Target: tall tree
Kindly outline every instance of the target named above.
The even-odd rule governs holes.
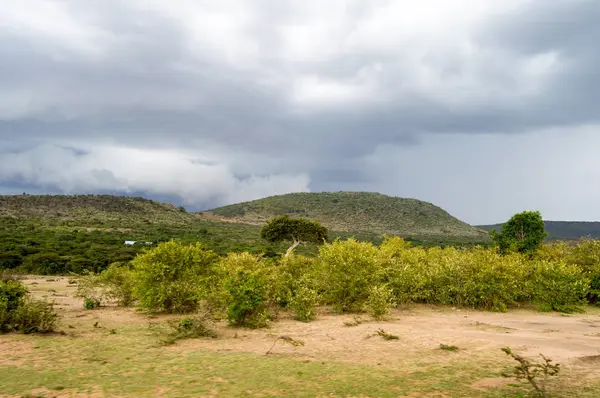
[[[264,225],[261,231],[261,238],[271,242],[289,241],[293,243],[288,249],[285,255],[287,258],[299,244],[313,243],[319,244],[327,240],[327,228],[321,225],[318,221],[314,221],[302,218],[291,218],[287,215],[283,215],[272,219]]]
[[[524,211],[513,216],[509,221],[502,225],[500,234],[494,228],[490,233],[491,238],[503,253],[514,251],[525,253],[530,253],[536,251],[541,245],[547,234],[540,211]]]

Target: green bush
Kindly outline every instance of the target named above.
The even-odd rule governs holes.
[[[389,314],[390,307],[395,305],[392,289],[384,285],[374,285],[369,288],[369,295],[364,307],[372,317],[376,319],[380,319]]]
[[[11,321],[13,329],[23,334],[38,333],[46,333],[53,332],[56,328],[58,321],[58,317],[51,303],[46,302],[29,298],[25,298],[17,309],[13,312]]]
[[[268,265],[262,257],[246,253],[231,253],[221,262],[224,275],[223,282],[224,291],[226,296],[227,316],[231,325],[258,328],[266,326],[271,316],[269,309],[270,305],[274,300],[274,295],[277,290],[276,281],[274,277],[273,267]]]
[[[21,282],[12,280],[7,280],[5,281],[0,281],[0,297],[6,304],[6,310],[10,312],[15,310],[21,304],[22,300],[28,293],[26,288]]]
[[[77,289],[74,296],[76,297],[83,298],[84,302],[84,308],[89,309],[93,309],[100,306],[104,299],[104,292],[102,280],[99,275],[89,271],[84,271],[84,274],[76,276],[77,284]]]
[[[44,333],[54,331],[57,325],[58,320],[57,315],[54,311],[52,304],[42,301],[31,299],[27,294],[27,290],[24,285],[20,282],[12,280],[0,280],[0,332],[8,332],[15,331],[26,334],[35,332]]]
[[[85,298],[84,301],[83,305],[85,309],[90,310],[92,310],[100,307],[101,304],[99,300],[92,298]]]
[[[316,290],[308,286],[300,284],[291,298],[288,306],[295,312],[295,319],[304,322],[308,322],[312,320],[316,317],[316,306],[319,300],[319,296]]]
[[[120,306],[129,306],[135,301],[134,290],[136,280],[135,277],[135,273],[131,270],[129,266],[118,263],[112,263],[108,268],[100,273],[100,283],[105,287],[105,294],[108,299],[116,301]]]
[[[134,292],[139,301],[141,307],[151,311],[164,311],[170,313],[181,313],[193,311],[198,308],[201,299],[207,295],[211,287],[215,282],[215,268],[218,262],[218,257],[214,252],[205,249],[199,244],[187,245],[172,241],[163,243],[138,256],[131,262],[135,275],[135,283]]]
[[[315,259],[295,254],[290,255],[282,257],[277,267],[277,275],[278,281],[277,285],[279,289],[277,295],[279,303],[282,307],[290,309],[295,313],[295,319],[305,322],[313,320],[316,315],[316,306],[319,301],[319,296],[315,279]]]
[[[577,265],[580,267],[584,275],[590,279],[590,289],[587,298],[590,303],[596,304],[600,304],[600,240],[584,239],[576,245],[568,247],[568,250],[566,254],[563,258],[568,264]]]
[[[584,305],[586,296],[589,292],[590,280],[577,265],[569,265],[562,261],[554,262],[540,260],[534,263],[534,266],[531,284],[533,291],[533,301],[539,305],[540,310],[545,311],[551,311],[570,312],[577,311],[579,306]]]
[[[331,304],[340,311],[361,311],[368,298],[370,286],[378,282],[381,277],[381,268],[378,263],[378,249],[370,243],[359,242],[353,239],[343,241],[338,240],[331,244],[324,244],[320,249],[317,267],[319,287],[326,302]]]

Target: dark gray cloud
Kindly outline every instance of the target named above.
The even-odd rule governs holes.
[[[299,190],[363,189],[427,199],[472,222],[495,221],[518,209],[518,199],[507,206],[506,193],[495,198],[497,211],[490,211],[487,199],[465,205],[457,195],[427,187],[454,185],[475,191],[491,169],[480,162],[497,160],[506,165],[506,175],[497,174],[498,187],[511,186],[509,176],[518,172],[501,152],[495,155],[483,149],[498,138],[520,145],[535,145],[528,137],[551,140],[557,152],[573,137],[586,137],[600,122],[596,104],[600,103],[598,1],[462,0],[452,4],[439,0],[427,0],[414,4],[385,1],[334,0],[326,4],[316,1],[241,2],[232,0],[217,2],[180,0],[176,2],[107,0],[98,2],[28,0],[6,6],[0,20],[0,189],[9,192],[24,186],[68,192],[113,191],[177,197],[199,207]],[[539,198],[539,206],[560,215],[559,205]],[[462,150],[474,142],[487,158]],[[447,151],[431,153],[443,141]],[[577,212],[578,217],[593,217],[593,212]],[[473,166],[477,175],[462,170]],[[538,185],[522,188],[534,192]]]

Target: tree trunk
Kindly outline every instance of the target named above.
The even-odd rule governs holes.
[[[285,257],[289,257],[289,256],[297,246],[301,244],[301,241],[297,240],[299,239],[294,238],[293,243],[288,249],[285,255]]]

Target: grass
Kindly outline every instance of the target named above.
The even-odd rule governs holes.
[[[455,398],[473,396],[472,381],[492,375],[489,370],[481,369],[474,364],[461,363],[449,368],[422,367],[417,365],[412,369],[397,370],[324,361],[308,361],[274,355],[264,356],[253,354],[223,352],[219,353],[196,350],[183,353],[156,346],[144,327],[124,327],[114,336],[98,331],[96,335],[83,338],[57,337],[32,337],[28,340],[10,335],[9,339],[35,343],[35,348],[25,355],[13,355],[24,363],[20,366],[0,365],[0,394],[24,395],[40,389],[55,390],[59,388],[71,392],[85,393],[98,392],[107,395],[130,396],[155,396],[159,390],[166,396],[178,397],[207,395],[230,396],[259,396],[259,394],[285,396],[350,396],[396,396],[418,391],[424,393],[439,391],[452,391]]]
[[[440,348],[441,350],[450,351],[458,351],[459,349],[460,348],[454,345],[440,344]]]
[[[501,379],[502,372],[514,364],[498,350],[475,352],[468,346],[452,355],[411,344],[392,355],[385,354],[386,347],[403,345],[403,341],[387,342],[374,339],[364,343],[372,347],[367,352],[377,355],[378,360],[365,362],[359,353],[351,362],[331,357],[338,351],[335,346],[345,340],[344,334],[315,340],[321,326],[311,329],[303,323],[288,322],[280,335],[281,325],[262,331],[228,328],[221,324],[218,339],[184,340],[165,347],[148,322],[165,324],[178,317],[157,315],[149,316],[135,310],[107,307],[92,311],[83,310],[80,302],[65,305],[73,299],[62,298],[62,325],[65,335],[0,335],[0,396],[109,396],[132,397],[159,396],[172,397],[221,396],[330,396],[334,397],[363,396],[391,397],[406,396],[499,397],[514,397],[527,389],[510,387],[510,380]],[[558,396],[597,397],[600,393],[600,384],[597,380],[580,384],[582,375],[570,376],[568,366],[565,377],[560,379]],[[60,293],[73,293],[75,288],[67,284],[68,278],[30,285],[33,294],[40,296],[52,287]],[[337,319],[331,319],[327,325],[338,332],[356,336],[358,344],[362,344],[362,332],[343,327]],[[250,351],[262,341],[266,348],[247,353],[234,344],[241,341]],[[314,344],[329,344],[328,354]],[[500,384],[481,383],[502,380]],[[383,334],[394,336],[378,328]],[[312,337],[305,333],[312,329]]]
[[[34,395],[36,391],[63,391],[67,393],[113,395],[126,397],[143,396],[185,397],[202,396],[363,396],[394,397],[419,393],[424,396],[438,392],[454,397],[474,397],[478,396],[501,397],[520,396],[510,387],[479,390],[473,389],[473,384],[479,380],[498,377],[497,370],[491,366],[482,366],[465,358],[456,361],[451,365],[440,366],[415,363],[410,368],[399,369],[349,364],[323,360],[309,361],[282,356],[196,350],[183,352],[156,346],[144,326],[122,327],[117,335],[111,335],[98,331],[93,335],[87,334],[85,338],[4,336],[2,342],[9,340],[33,343],[34,347],[26,354],[14,352],[5,359],[22,361],[20,366],[0,364],[0,393],[19,396]],[[600,384],[584,388],[570,396],[593,397],[600,392]]]

